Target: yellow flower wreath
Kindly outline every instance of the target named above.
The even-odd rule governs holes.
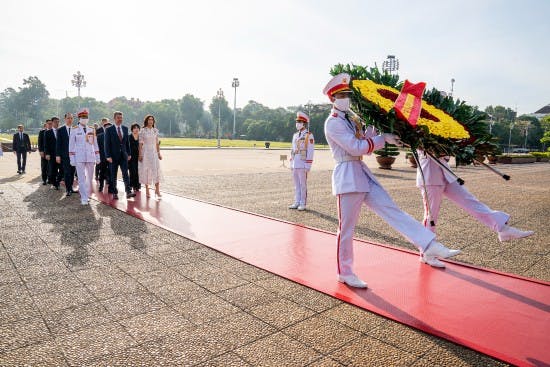
[[[431,134],[450,139],[465,139],[471,137],[461,124],[445,112],[422,100],[422,112],[416,124],[426,126]],[[354,88],[358,89],[364,98],[374,104],[387,113],[392,109],[395,101],[400,93],[397,89],[367,80],[354,80],[352,84]]]

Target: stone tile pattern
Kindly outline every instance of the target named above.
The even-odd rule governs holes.
[[[77,197],[64,198],[62,194],[34,182],[20,183],[1,180],[4,194],[0,196],[0,366],[161,366],[165,365],[238,366],[497,366],[505,364],[478,353],[401,325],[256,268],[96,202],[88,207],[79,206]],[[549,245],[542,240],[549,237],[540,220],[548,215],[549,199],[542,184],[550,179],[550,170],[538,167],[510,168],[515,172],[512,186],[502,184],[480,169],[463,169],[467,182],[479,180],[485,185],[470,184],[471,191],[482,196],[485,186],[498,184],[498,195],[485,195],[490,204],[515,214],[513,224],[539,231],[533,238],[510,245],[485,244],[487,230],[446,204],[442,212],[441,236],[466,251],[462,260],[548,280]],[[173,191],[334,231],[334,209],[325,185],[329,172],[315,172],[310,179],[311,192],[310,211],[301,214],[280,209],[291,197],[290,179],[286,174],[222,176],[229,195],[217,196],[208,191],[221,178],[200,177],[201,185],[192,186],[193,178],[180,178],[184,189],[176,190],[175,184],[167,187]],[[399,204],[418,218],[419,210],[411,172],[386,172],[381,178]],[[407,246],[369,213],[364,213],[358,227],[358,236]],[[513,200],[518,184],[528,198],[520,202]],[[325,208],[319,202],[329,202]]]

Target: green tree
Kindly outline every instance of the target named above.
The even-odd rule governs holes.
[[[213,117],[214,129],[216,131],[218,124],[218,120],[221,115],[221,122],[220,137],[230,138],[232,134],[232,110],[229,108],[227,100],[223,97],[219,100],[217,96],[214,96],[211,101],[209,107],[209,111]]]
[[[3,128],[12,128],[17,124],[21,123],[28,127],[36,127],[40,126],[44,118],[44,112],[48,106],[49,102],[49,93],[46,88],[45,84],[41,82],[35,75],[23,80],[23,87],[19,87],[18,92],[13,88],[8,88],[0,94],[0,123]]]
[[[199,123],[204,113],[204,106],[203,101],[195,97],[191,94],[186,94],[179,102],[179,111],[180,119],[183,123],[185,127],[184,134],[194,137],[197,137],[199,134],[198,127],[199,129]]]
[[[43,119],[43,114],[48,105],[49,93],[46,88],[45,84],[41,82],[39,78],[35,76],[32,76],[23,80],[23,87],[19,89],[16,100],[23,115],[29,123],[29,126],[34,127],[40,127]]]

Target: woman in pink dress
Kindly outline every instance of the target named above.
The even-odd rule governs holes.
[[[149,185],[154,184],[155,186],[155,196],[160,199],[161,195],[159,185],[163,179],[159,161],[162,160],[158,138],[159,134],[158,129],[155,128],[155,118],[151,115],[147,115],[144,119],[143,127],[139,133],[139,160],[138,164],[139,178],[139,182],[145,186],[146,190],[146,198],[150,197]]]

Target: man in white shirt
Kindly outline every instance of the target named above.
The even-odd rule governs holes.
[[[464,187],[457,182],[457,177],[451,173],[451,169],[448,163],[449,157],[434,158],[419,149],[418,153],[420,166],[417,169],[417,185],[420,189],[423,198],[424,206],[424,226],[435,233],[442,200],[444,196],[448,198],[471,215],[478,221],[486,226],[498,234],[498,238],[502,242],[525,237],[532,235],[534,231],[523,231],[508,225],[510,217],[507,213],[493,210],[481,202]]]
[[[292,170],[295,189],[295,199],[293,204],[289,206],[289,209],[296,209],[300,211],[306,210],[307,192],[307,175],[311,168],[314,152],[314,139],[313,135],[307,128],[309,121],[309,116],[302,112],[297,112],[296,125],[297,132],[293,135],[290,165]]]
[[[437,258],[447,258],[459,254],[460,250],[450,250],[435,240],[435,234],[427,229],[420,223],[399,208],[380,184],[363,161],[362,156],[382,147],[386,143],[400,145],[399,138],[393,134],[383,134],[375,136],[366,136],[362,129],[357,123],[351,122],[347,115],[350,107],[350,75],[343,73],[334,77],[327,85],[323,91],[333,103],[333,108],[325,123],[325,135],[336,163],[332,179],[333,194],[337,196],[339,225],[337,236],[337,261],[338,281],[357,288],[366,288],[367,284],[353,272],[353,242],[354,230],[359,217],[362,204],[367,206],[420,250],[422,254],[422,262],[438,268],[446,266]]]

